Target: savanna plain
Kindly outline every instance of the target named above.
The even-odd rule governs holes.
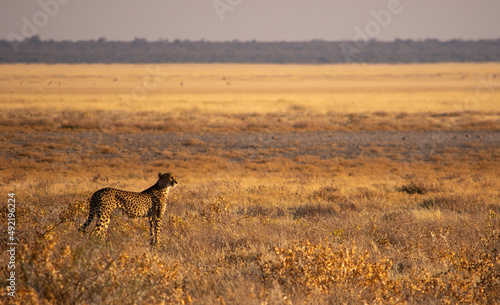
[[[8,243],[15,237],[15,297],[9,297],[8,281],[2,281],[2,304],[442,304],[499,304],[500,296],[500,63],[482,64],[362,65],[241,65],[232,64],[126,65],[0,65],[0,192],[4,201],[0,219],[2,279],[10,278]],[[129,219],[118,211],[113,214],[106,239],[92,238],[77,232],[89,213],[89,197],[98,189],[109,186],[131,191],[142,191],[155,183],[159,172],[174,172],[179,184],[170,190],[159,247],[150,249],[148,219]],[[15,231],[8,231],[7,201],[15,193]]]

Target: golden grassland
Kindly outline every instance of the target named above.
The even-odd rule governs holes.
[[[0,142],[0,190],[6,203],[9,193],[16,193],[16,298],[10,298],[4,281],[2,302],[10,304],[140,304],[144,303],[205,304],[427,304],[458,303],[493,304],[500,302],[500,85],[500,64],[386,65],[4,65],[0,66]],[[118,212],[114,214],[105,240],[90,239],[76,231],[88,214],[88,198],[98,189],[108,186],[139,192],[153,184],[158,172],[174,172],[180,184],[170,191],[159,248],[150,250],[147,219],[131,220]],[[1,213],[2,277],[9,278],[7,213]]]
[[[448,112],[468,110],[475,110],[484,112],[497,111],[500,94],[496,88],[500,87],[500,64],[494,63],[479,64],[378,65],[247,65],[225,64],[201,65],[193,64],[171,65],[21,65],[0,65],[0,104],[3,109],[34,108],[44,110],[113,110],[117,109],[174,113],[184,110],[226,114],[283,112],[299,109],[320,113],[337,112],[347,113],[358,112]],[[486,88],[479,91],[479,103],[463,103],[467,97],[476,95],[476,88],[485,84]],[[125,102],[124,96],[137,97],[136,101]]]

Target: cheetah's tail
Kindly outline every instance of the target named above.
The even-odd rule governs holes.
[[[87,221],[82,225],[79,229],[80,232],[84,233],[86,232],[86,228],[90,225],[94,217],[94,212],[92,211],[90,211]]]

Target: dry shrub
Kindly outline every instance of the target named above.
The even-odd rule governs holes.
[[[208,222],[213,223],[220,223],[229,221],[231,219],[230,216],[229,209],[232,204],[225,199],[221,197],[217,197],[215,200],[204,205],[202,209],[201,216],[205,218]]]
[[[251,217],[267,217],[272,215],[274,211],[274,209],[267,207],[259,205],[251,205],[253,206],[249,206],[245,209],[241,208],[240,209],[238,214],[245,215]]]
[[[460,213],[475,213],[483,210],[486,208],[484,202],[481,198],[476,195],[460,195],[456,194],[454,195],[445,195],[437,196],[423,200],[422,207],[429,209],[433,208],[442,209],[448,210]]]
[[[311,197],[314,199],[318,199],[327,200],[325,201],[333,202],[341,198],[341,195],[339,194],[340,190],[338,187],[334,186],[327,186],[321,188],[314,192],[313,193]]]
[[[414,268],[411,275],[406,280],[401,282],[403,296],[407,299],[418,301],[430,301],[433,295],[435,299],[440,299],[444,303],[470,303],[497,304],[500,300],[500,233],[496,230],[489,230],[488,234],[483,235],[481,242],[474,245],[462,245],[458,251],[453,251],[450,249],[440,249],[437,253],[440,264],[444,267],[443,271],[436,274],[431,274],[427,272],[418,272]]]
[[[76,200],[75,201],[68,203],[67,208],[59,214],[59,218],[61,222],[71,221],[75,221],[78,214],[82,212],[83,211],[85,211],[88,204],[86,201]]]
[[[70,304],[81,303],[100,304],[112,303],[119,299],[126,304],[170,302],[179,302],[188,298],[176,281],[178,266],[170,266],[154,255],[143,254],[139,256],[132,256],[123,252],[118,254],[109,254],[103,246],[94,244],[92,249],[63,245],[54,239],[42,243],[38,242],[31,245],[23,245],[20,250],[19,260],[16,265],[20,269],[16,302],[27,304]]]
[[[467,302],[496,303],[500,301],[500,255],[497,253],[487,253],[481,251],[473,256],[463,253],[458,254],[451,252],[444,255],[442,259],[450,264],[450,270],[452,275],[444,277],[443,289],[445,294],[448,294],[456,300],[460,302]]]
[[[97,147],[97,152],[101,154],[115,154],[119,153],[118,149],[114,147],[107,145],[101,145]]]
[[[313,192],[310,196],[310,199],[314,202],[299,206],[298,206],[293,214],[294,218],[323,217],[336,216],[344,212],[353,211],[357,211],[358,207],[345,196],[340,194],[340,189],[335,186],[325,186]]]
[[[286,210],[282,207],[266,206],[255,204],[256,205],[251,205],[244,208],[242,207],[239,208],[237,213],[246,217],[267,218],[271,218],[275,219],[285,217],[286,215]]]
[[[373,190],[365,187],[358,187],[357,189],[356,187],[355,193],[352,197],[357,199],[360,200],[372,200],[378,197],[381,197],[380,194]]]
[[[183,143],[184,146],[204,146],[205,144],[205,142],[201,140],[194,138],[187,138]]]
[[[412,233],[415,229],[415,218],[411,212],[403,210],[391,211],[393,212],[384,213],[376,223],[372,224],[370,229],[374,240],[379,246],[387,246],[410,247],[413,241],[412,238]]]
[[[433,185],[420,180],[416,180],[418,181],[412,181],[404,185],[399,188],[399,191],[404,192],[410,194],[425,194],[429,192],[435,191],[437,190],[436,186]]]
[[[92,177],[91,182],[96,183],[105,183],[103,182],[107,183],[109,182],[109,178],[107,177],[102,176],[101,174],[97,174]]]
[[[298,129],[306,129],[311,128],[312,124],[311,122],[307,121],[303,120],[305,121],[300,121],[293,124],[293,128]]]
[[[351,294],[355,294],[365,289],[371,289],[375,292],[377,287],[383,286],[389,279],[389,271],[393,263],[384,258],[378,262],[370,262],[368,252],[357,253],[357,247],[348,248],[344,247],[336,248],[327,244],[313,244],[307,242],[303,243],[296,243],[288,247],[277,247],[273,250],[275,255],[271,260],[259,262],[265,282],[269,285],[276,281],[288,291],[309,294],[315,291],[328,293],[335,287],[344,289]]]
[[[330,203],[322,204],[324,203],[317,203],[315,204],[305,204],[307,205],[297,207],[293,215],[294,219],[306,218],[329,217],[336,216],[341,212],[341,208],[339,205]]]
[[[287,292],[295,295],[330,294],[334,291],[346,295],[360,303],[367,302],[396,304],[403,303],[425,303],[438,301],[445,303],[495,303],[500,301],[500,255],[496,252],[488,252],[478,248],[471,254],[468,248],[458,253],[447,250],[440,250],[438,259],[446,271],[434,274],[425,269],[410,267],[405,277],[395,278],[392,274],[392,261],[384,257],[375,261],[370,259],[368,251],[359,254],[356,247],[348,248],[344,246],[337,247],[327,244],[313,244],[309,242],[302,242],[286,247],[275,247],[273,253],[273,257],[268,260],[261,260],[259,264],[265,285],[271,287],[277,283]]]

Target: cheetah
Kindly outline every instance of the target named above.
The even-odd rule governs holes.
[[[126,191],[113,188],[104,188],[97,191],[92,195],[90,202],[90,211],[87,221],[83,224],[79,230],[84,233],[86,229],[91,223],[94,217],[97,217],[96,224],[90,235],[102,236],[106,233],[110,219],[111,213],[116,209],[122,209],[128,217],[133,218],[148,217],[150,225],[150,246],[156,246],[158,242],[158,237],[161,233],[161,221],[166,208],[166,200],[170,187],[175,187],[177,183],[176,177],[170,173],[159,173],[157,182],[149,188],[139,193],[137,192]]]

